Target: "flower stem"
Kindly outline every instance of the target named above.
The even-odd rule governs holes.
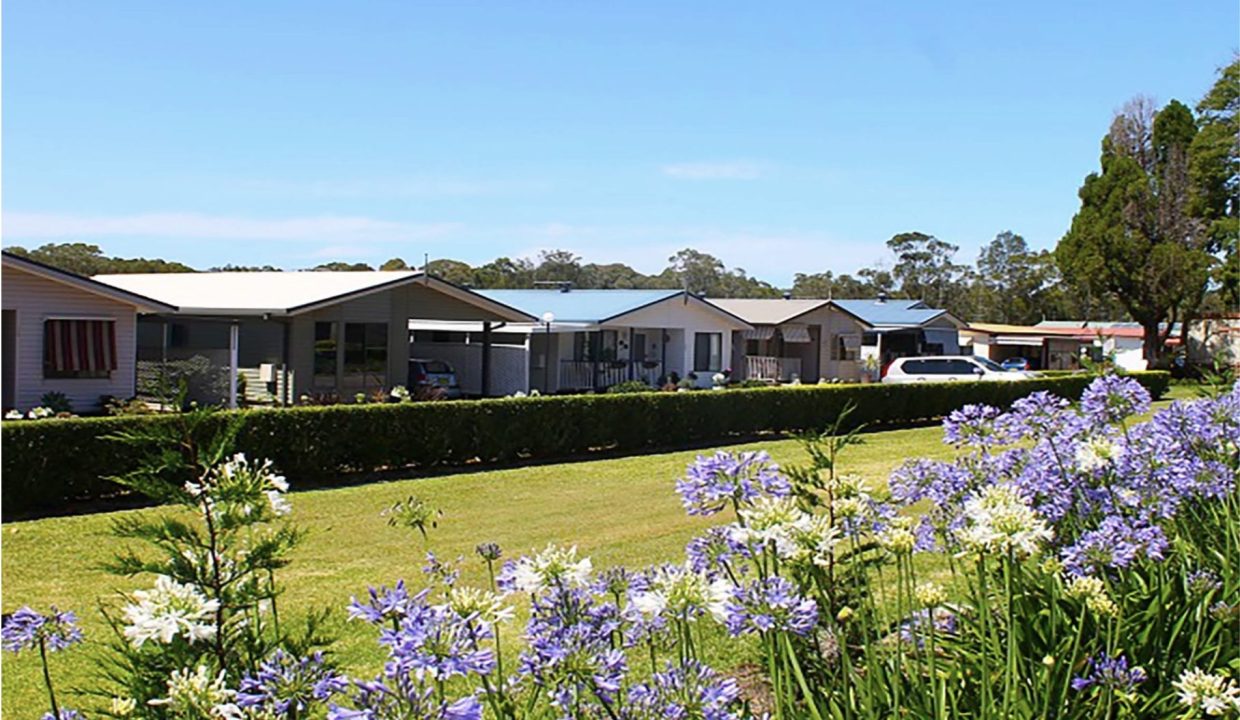
[[[59,720],[60,716],[55,696],[47,659],[45,643],[43,638],[39,636],[39,649],[44,679],[48,692],[53,717]]]

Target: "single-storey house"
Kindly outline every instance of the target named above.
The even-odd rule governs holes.
[[[1069,321],[1041,321],[1034,327],[1043,328],[1065,328],[1077,331],[1089,336],[1091,349],[1087,351],[1094,359],[1113,358],[1116,365],[1128,371],[1142,371],[1147,369],[1148,363],[1144,355],[1144,330],[1135,322],[1088,321]],[[1179,325],[1172,327],[1167,340],[1167,348],[1173,348],[1179,345]]]
[[[711,386],[713,375],[730,369],[733,331],[751,328],[744,320],[689,292],[672,290],[639,290],[621,289],[585,290],[563,287],[552,289],[514,289],[476,290],[478,295],[501,306],[510,307],[536,319],[534,323],[510,323],[496,329],[510,348],[522,348],[526,359],[525,388],[546,393],[600,391],[624,381],[640,381],[652,386],[689,379],[701,388]],[[414,354],[426,358],[449,358],[477,336],[477,328],[414,326]],[[519,373],[503,371],[505,377],[519,378]],[[468,392],[468,372],[461,382]]]
[[[211,374],[196,387],[205,400],[236,405],[240,396],[251,402],[289,404],[305,396],[349,400],[359,393],[376,394],[408,383],[409,321],[419,319],[457,320],[479,322],[531,321],[526,313],[423,273],[411,271],[347,272],[208,272],[204,273],[100,275],[95,279],[108,286],[157,298],[176,308],[141,318],[138,323],[139,385],[159,382],[161,371],[172,363],[189,372]]]
[[[741,370],[738,379],[756,379],[786,382],[795,379],[812,382],[822,379],[857,381],[866,376],[866,359],[871,358],[872,379],[879,369],[897,357],[912,355],[957,354],[956,331],[963,323],[944,310],[930,308],[920,301],[879,298],[871,299],[710,299],[712,303],[729,311],[754,326],[751,330],[741,331],[734,344],[734,366]]]
[[[174,305],[5,252],[2,256],[2,338],[3,409],[25,411],[42,404],[45,393],[62,393],[76,412],[98,411],[103,397],[129,398],[135,395],[135,336],[138,313],[176,312]]]
[[[855,319],[862,330],[860,358],[863,367],[877,365],[881,373],[895,358],[914,356],[955,355],[960,353],[958,331],[967,324],[946,310],[930,307],[920,300],[896,299],[880,296],[872,299],[832,299],[832,305]]]
[[[1075,370],[1081,367],[1080,359],[1083,353],[1087,354],[1097,336],[1080,327],[1065,327],[1044,325],[1028,326],[994,323],[972,323],[967,327],[960,330],[960,344],[965,353],[987,358],[1000,363],[1012,358],[1025,358],[1033,370]]]
[[[754,327],[734,333],[732,358],[733,378],[737,380],[761,380],[779,382],[798,380],[816,381],[821,377],[837,377],[839,359],[822,350],[832,338],[847,332],[854,324],[852,319],[831,306],[829,300],[805,299],[755,299],[711,298],[710,302],[745,320]],[[852,334],[856,342],[852,356],[854,363],[861,336],[859,332]]]

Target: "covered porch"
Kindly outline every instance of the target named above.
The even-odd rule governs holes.
[[[532,339],[532,346],[538,355],[552,358],[550,363],[532,369],[531,382],[543,392],[600,392],[623,382],[640,382],[653,388],[669,383],[675,383],[688,376],[683,364],[685,331],[681,329],[634,327],[554,327],[550,335],[536,332]]]
[[[772,382],[790,382],[808,377],[816,379],[819,373],[821,328],[817,325],[786,323],[777,326],[763,325],[739,332],[740,340],[737,344],[736,372],[740,380],[758,380]]]

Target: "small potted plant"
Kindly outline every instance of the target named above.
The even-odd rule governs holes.
[[[871,355],[866,357],[863,363],[863,370],[864,368],[863,379],[864,382],[877,382],[879,373],[880,363],[876,356]]]

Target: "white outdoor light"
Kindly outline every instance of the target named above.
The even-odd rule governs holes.
[[[549,311],[542,314],[542,320],[544,324],[549,325],[554,322],[555,317],[554,313]]]

